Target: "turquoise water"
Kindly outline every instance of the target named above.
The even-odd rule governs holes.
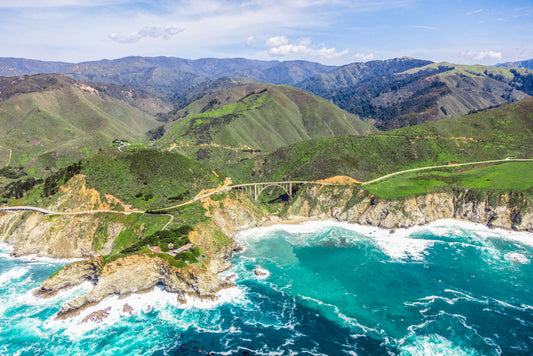
[[[66,263],[56,260],[9,257],[9,247],[0,244],[0,354],[39,355],[89,354],[120,355],[284,354],[305,355],[529,355],[533,353],[533,234],[490,230],[480,226],[452,221],[440,221],[429,226],[393,232],[346,224],[321,223],[253,229],[239,234],[237,238],[246,249],[232,260],[235,266],[224,274],[236,280],[237,287],[220,292],[216,301],[210,302],[191,299],[186,305],[179,304],[173,295],[158,289],[148,294],[133,296],[120,300],[114,297],[68,321],[58,321],[53,318],[63,302],[88,290],[89,284],[47,300],[35,298],[31,293],[46,277]],[[111,307],[110,316],[101,323],[82,323],[83,317],[92,311]],[[122,311],[124,303],[133,307],[132,315]]]

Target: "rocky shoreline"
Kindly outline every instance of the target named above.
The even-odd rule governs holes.
[[[533,209],[524,196],[505,195],[481,198],[468,192],[427,194],[398,200],[389,200],[377,198],[353,186],[310,186],[300,191],[282,215],[277,216],[260,209],[258,205],[246,198],[215,201],[208,198],[202,201],[211,221],[199,225],[189,235],[190,241],[197,246],[208,256],[201,265],[193,264],[178,268],[158,254],[139,254],[120,257],[107,263],[103,257],[97,256],[70,264],[43,282],[40,288],[35,291],[35,295],[45,298],[53,296],[62,290],[74,287],[89,280],[94,286],[89,293],[65,303],[57,314],[57,318],[67,318],[77,315],[86,308],[95,304],[112,295],[126,296],[133,293],[140,293],[161,286],[164,290],[175,293],[178,299],[184,303],[186,295],[201,298],[212,298],[220,290],[235,285],[230,279],[221,279],[218,274],[231,267],[229,259],[239,247],[233,238],[237,232],[255,227],[286,223],[300,223],[306,221],[329,220],[375,226],[386,229],[406,228],[425,224],[442,219],[457,219],[509,230],[533,231]],[[34,224],[35,217],[26,218],[21,222],[14,222],[13,214],[1,214],[0,219],[0,233],[4,241],[17,243],[4,237],[14,223],[24,232],[25,224]],[[226,236],[228,242],[221,248],[214,237]],[[80,229],[93,222],[80,219]],[[41,244],[53,239],[41,236]],[[102,313],[93,317],[99,318],[106,313]],[[115,242],[111,238],[110,245]]]

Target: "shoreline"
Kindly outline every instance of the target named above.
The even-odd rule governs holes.
[[[414,226],[406,228],[389,229],[370,225],[364,225],[340,221],[334,219],[324,218],[318,218],[299,217],[292,219],[268,220],[256,227],[238,231],[231,237],[237,242],[241,248],[246,248],[243,244],[250,234],[262,234],[272,231],[285,231],[289,233],[312,233],[323,228],[334,227],[339,227],[367,235],[384,238],[389,237],[393,241],[394,237],[400,238],[404,238],[419,230],[429,230],[435,232],[444,228],[459,228],[463,230],[469,230],[482,235],[482,237],[497,237],[508,240],[516,241],[533,247],[533,232],[527,231],[517,231],[509,229],[498,228],[494,228],[467,220],[451,218],[449,219],[438,219],[427,224]]]

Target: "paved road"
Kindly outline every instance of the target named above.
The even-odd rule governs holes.
[[[81,215],[99,213],[110,213],[123,214],[128,215],[134,213],[140,213],[144,215],[145,211],[127,211],[105,210],[95,210],[76,212],[61,212],[53,211],[41,208],[29,206],[14,206],[12,207],[4,207],[0,208],[0,211],[32,211],[47,215]]]
[[[198,196],[186,202],[165,208],[150,210],[155,212],[173,209],[188,205],[207,197],[237,188],[252,186],[258,184],[286,184],[290,183],[299,184],[337,185],[339,184],[315,182],[316,181],[281,181],[277,182],[267,182],[249,183],[233,185],[229,185],[215,191]],[[134,213],[145,214],[149,214],[149,212],[139,210],[133,211],[95,210],[76,212],[58,212],[36,207],[26,206],[15,206],[13,207],[6,207],[0,208],[0,211],[33,211],[48,215],[78,215],[98,213],[107,213],[124,214],[128,215]],[[362,183],[362,185],[371,184],[393,176],[410,172],[432,169],[481,164],[505,162],[533,162],[533,159],[517,159],[507,158],[505,159],[484,161],[432,166],[418,168],[406,170],[393,173]],[[172,214],[163,214],[170,217],[169,222],[164,226],[163,230],[173,221],[174,217]]]
[[[475,162],[462,163],[456,164],[452,164],[433,166],[424,167],[406,170],[393,173],[377,178],[373,180],[362,183],[362,185],[371,184],[376,182],[393,176],[410,172],[425,170],[438,168],[455,167],[468,165],[483,164],[489,163],[508,162],[533,162],[533,159],[516,159],[506,158],[506,159]]]

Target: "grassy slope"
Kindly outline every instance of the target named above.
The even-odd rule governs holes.
[[[430,192],[441,191],[448,188],[457,187],[476,189],[488,189],[500,191],[516,190],[527,191],[530,201],[533,196],[533,162],[506,162],[500,164],[478,168],[461,172],[461,167],[456,167],[444,168],[419,172],[411,172],[392,177],[385,180],[374,183],[364,187],[369,192],[378,196],[388,198],[394,198],[405,197],[414,194],[422,194]]]
[[[124,202],[143,209],[160,208],[176,204],[190,199],[203,189],[216,187],[223,181],[223,177],[217,177],[212,171],[196,161],[187,158],[177,153],[162,152],[154,150],[142,150],[135,152],[122,153],[114,149],[108,149],[88,159],[83,165],[82,173],[87,176],[87,184],[103,193],[113,194]]]
[[[480,161],[490,159],[501,159],[508,156],[529,157],[533,155],[533,99],[527,99],[520,102],[460,118],[447,119],[364,137],[356,137],[348,136],[337,138],[304,142],[284,147],[268,155],[244,161],[227,174],[242,176],[246,170],[255,170],[254,175],[256,180],[292,178],[318,179],[343,174],[362,181],[400,170],[434,165],[445,164],[451,161],[459,162]]]
[[[185,109],[190,113],[187,117],[174,125],[161,141],[163,145],[178,141],[184,141],[194,144],[212,143],[235,147],[246,147],[266,151],[270,151],[287,144],[311,139],[338,136],[344,134],[363,135],[377,131],[371,125],[363,122],[355,116],[347,113],[321,98],[288,86],[257,85],[253,84],[255,90],[240,99],[222,106],[214,105],[213,109],[201,112],[204,104],[194,103]],[[223,102],[231,95],[225,92],[220,94],[218,102]],[[231,94],[237,90],[233,88]]]
[[[12,166],[23,165],[38,172],[47,167],[64,166],[74,161],[87,156],[110,144],[116,138],[135,140],[144,135],[146,131],[158,125],[157,121],[150,115],[111,97],[102,97],[71,85],[65,85],[59,87],[37,92],[15,95],[0,103],[0,124],[2,128],[0,135],[0,146],[13,149]]]

